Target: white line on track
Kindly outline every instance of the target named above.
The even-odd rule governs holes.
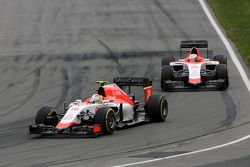
[[[216,146],[204,149],[191,152],[175,155],[161,158],[154,159],[143,161],[132,163],[122,165],[114,166],[115,167],[121,167],[137,165],[142,164],[158,161],[162,160],[175,158],[188,155],[195,154],[208,151],[213,150],[224,147],[240,142],[250,138],[250,135],[246,135],[248,136],[245,136],[239,139],[232,141],[231,142]]]
[[[218,34],[220,38],[223,42],[228,51],[231,58],[239,72],[243,80],[243,81],[247,88],[250,94],[250,82],[237,56],[224,34],[223,34],[221,30],[212,16],[209,10],[204,1],[205,0],[199,0],[200,3],[202,8],[207,16],[210,22]],[[142,164],[169,159],[175,158],[188,155],[195,154],[208,151],[217,149],[231,145],[241,142],[250,138],[250,133],[249,135],[242,137],[238,139],[224,144],[195,151],[181,154],[159,158],[143,161],[132,163],[131,163],[115,166],[112,167],[121,167],[137,165]]]

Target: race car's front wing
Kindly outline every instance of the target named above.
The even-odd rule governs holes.
[[[29,128],[29,133],[32,134],[52,135],[57,134],[63,134],[80,135],[95,135],[102,134],[103,132],[103,127],[100,125],[91,125],[73,126],[72,127],[65,129],[58,129],[53,126],[49,125],[40,124],[36,124],[34,125],[30,125]]]
[[[226,80],[222,79],[217,79],[219,80],[209,80],[196,85],[186,83],[182,81],[177,81],[169,80],[165,81],[165,86],[168,88],[192,88],[196,87],[203,88],[219,88],[223,87],[226,83]]]

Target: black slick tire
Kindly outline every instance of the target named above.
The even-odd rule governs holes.
[[[224,64],[218,64],[216,67],[216,77],[218,80],[221,79],[225,80],[225,84],[224,85],[219,88],[221,89],[227,89],[229,85],[229,81],[228,77],[227,66]]]
[[[164,57],[162,60],[162,66],[166,65],[170,65],[170,63],[175,61],[175,58],[171,56],[167,57]]]
[[[55,109],[53,107],[49,107],[45,106],[46,107],[42,107],[37,113],[35,119],[35,124],[40,124],[49,125],[56,126],[58,123],[57,113]]]
[[[146,105],[146,112],[150,120],[150,121],[155,122],[164,122],[166,120],[168,113],[168,102],[165,96],[159,95],[154,95],[150,96],[148,101]]]
[[[227,57],[223,55],[215,55],[213,58],[214,61],[217,61],[221,64],[227,64]]]
[[[169,80],[173,80],[173,67],[169,65],[165,65],[162,67],[161,78],[161,89],[165,90],[169,89],[165,83],[165,81]]]
[[[111,108],[105,107],[101,107],[103,108],[99,108],[96,112],[95,117],[95,124],[97,124],[102,125],[104,134],[111,135],[109,134],[113,134],[113,132],[116,128],[116,118],[114,110]]]

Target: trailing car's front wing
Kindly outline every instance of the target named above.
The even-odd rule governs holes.
[[[186,88],[197,88],[195,87],[202,88],[219,88],[223,87],[226,83],[226,80],[222,79],[217,79],[219,80],[209,80],[196,85],[188,84],[182,81],[175,81],[169,80],[165,81],[165,86],[167,89],[171,89]]]

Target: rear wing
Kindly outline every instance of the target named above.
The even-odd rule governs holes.
[[[181,41],[180,48],[190,48],[194,47],[199,48],[208,48],[208,41],[206,40],[189,40],[187,41]]]
[[[113,81],[114,83],[120,87],[125,86],[140,86],[145,87],[152,86],[152,81],[151,81],[147,78],[142,78],[126,77],[116,77],[118,78],[114,78]]]
[[[180,48],[180,57],[182,57],[182,50],[184,47],[184,49],[196,47],[194,48],[206,48],[207,54],[207,58],[208,56],[208,41],[206,40],[188,40],[186,41],[181,41]]]
[[[129,95],[131,92],[131,88],[129,87],[134,86],[142,86],[144,90],[144,94],[145,102],[146,104],[150,96],[152,96],[152,81],[147,78],[142,78],[126,77],[118,77],[113,79],[113,82],[117,85],[122,89],[123,89],[123,86],[128,86],[129,89],[128,90]]]

